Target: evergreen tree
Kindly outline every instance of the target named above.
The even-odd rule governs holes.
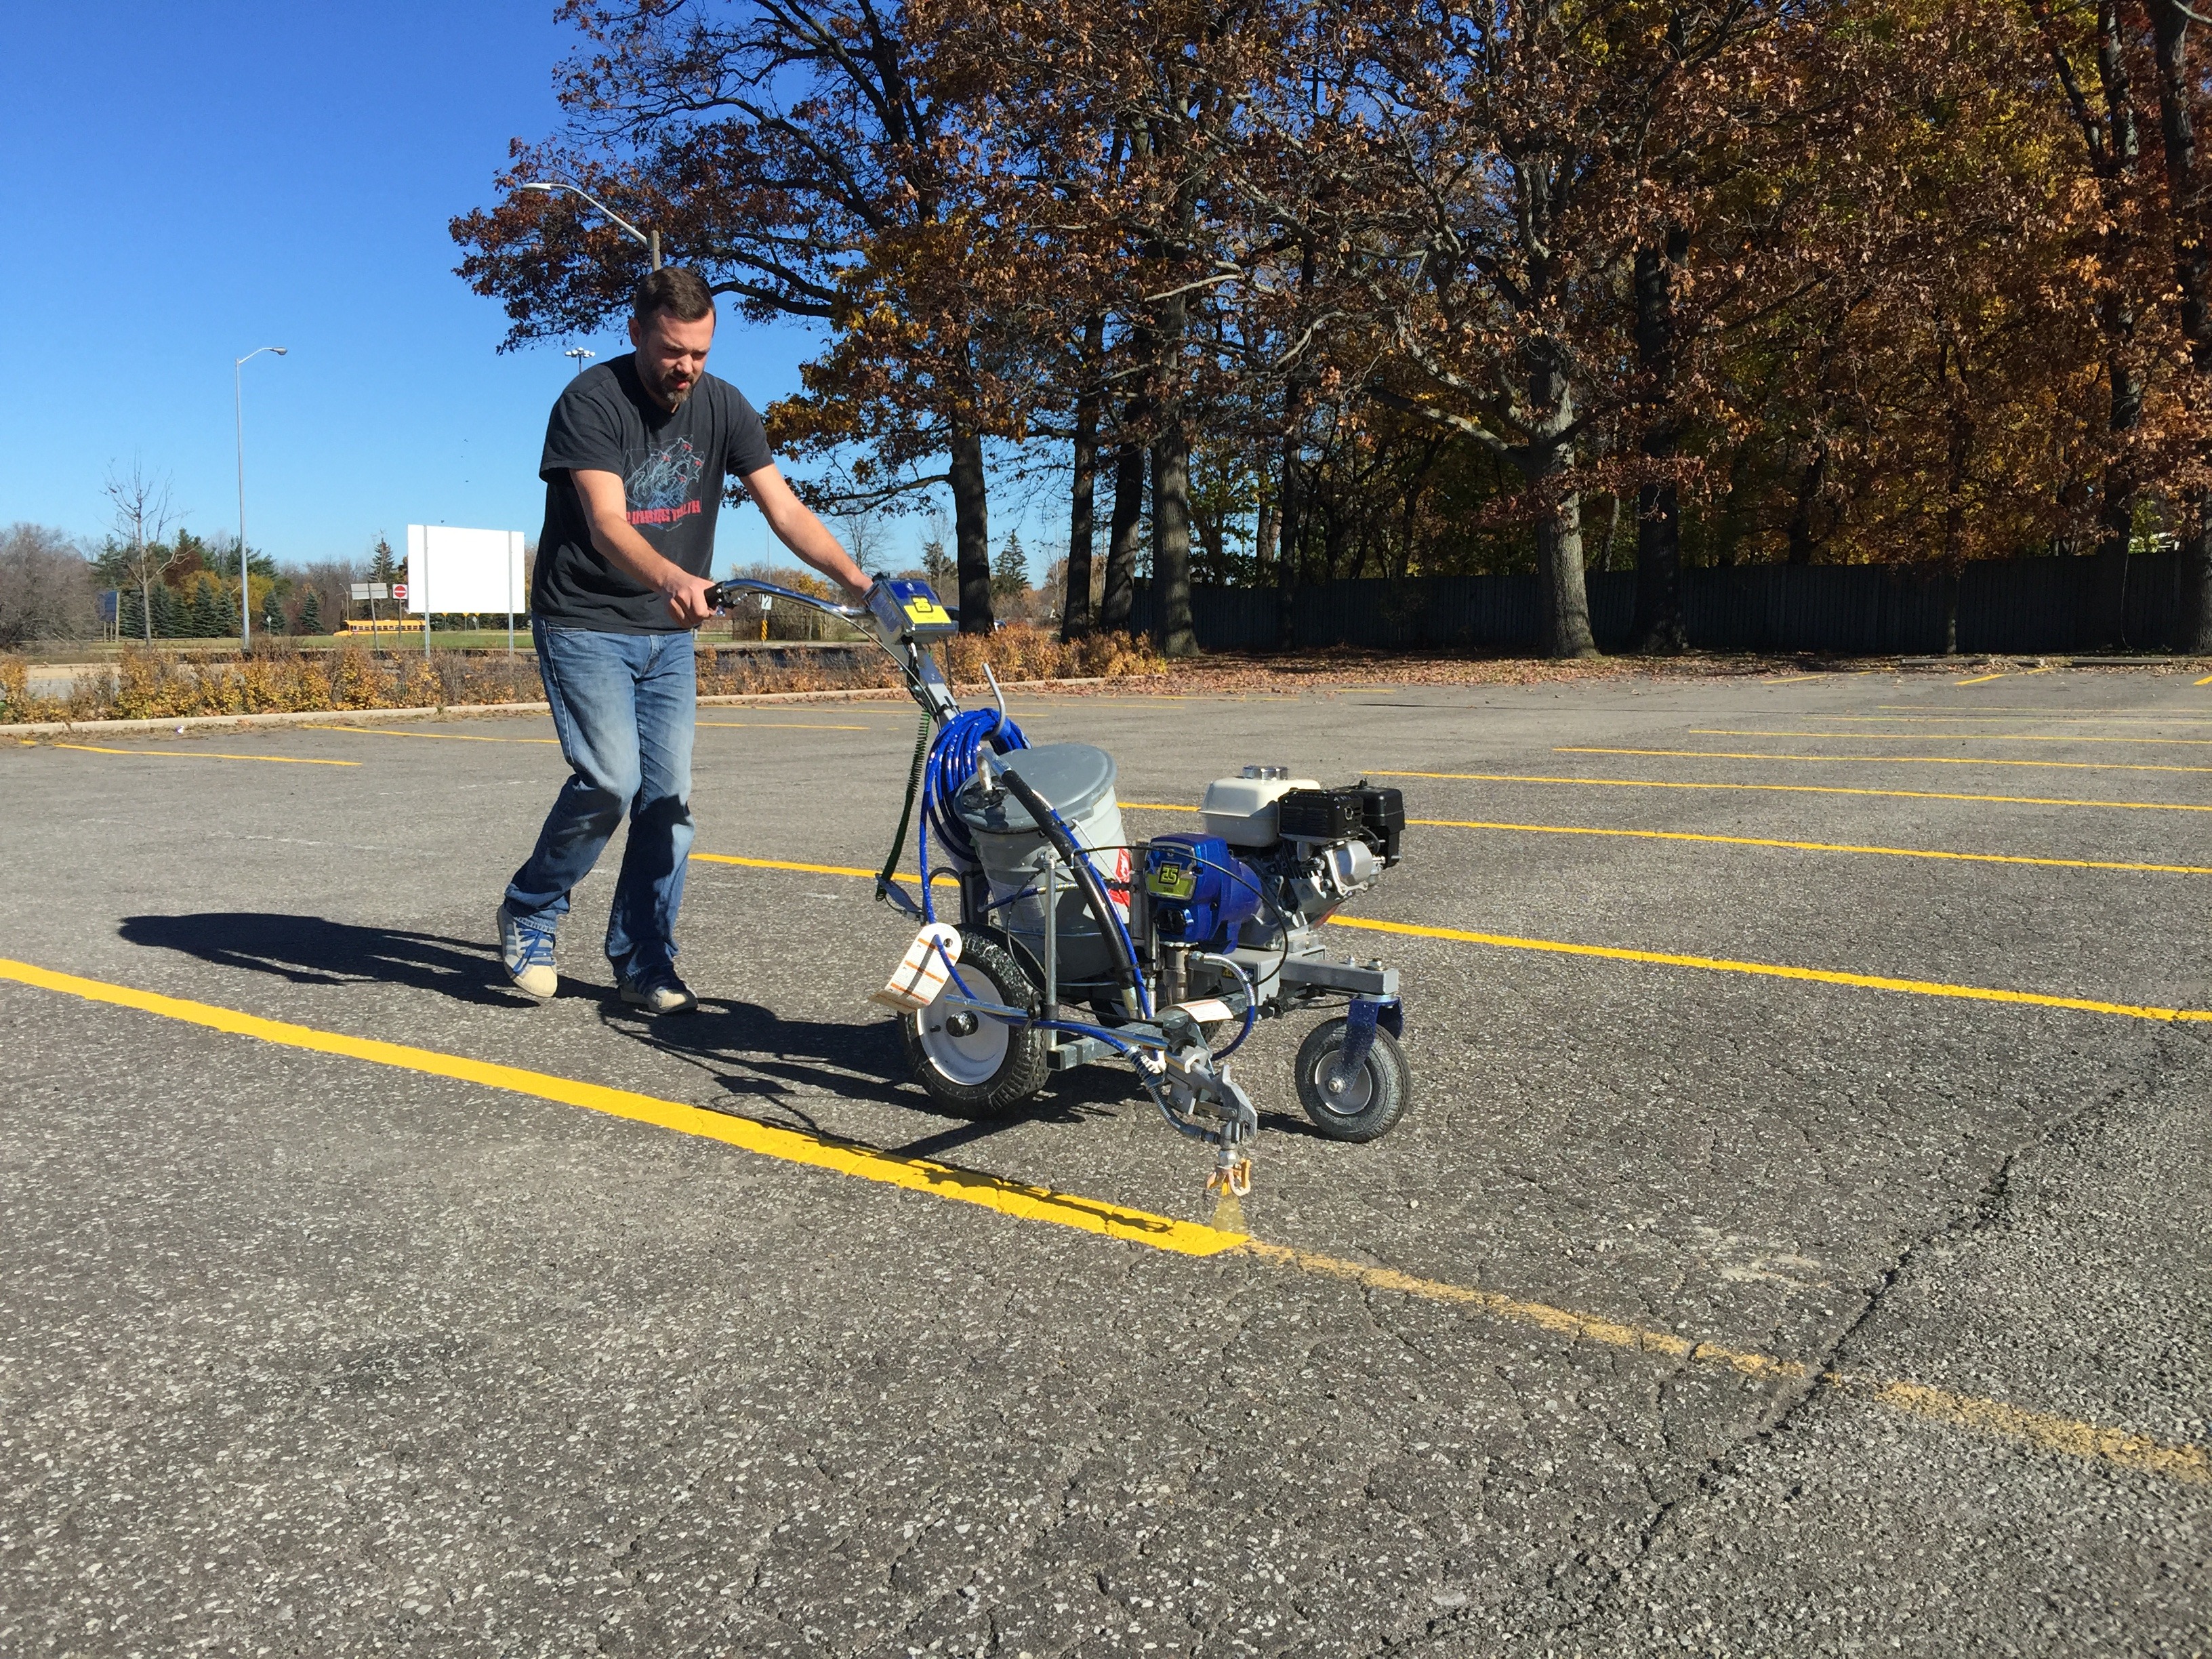
[[[208,585],[211,593],[211,607],[219,634],[230,638],[240,635],[241,620],[236,591],[227,583]]]
[[[213,584],[202,581],[195,584],[186,611],[185,623],[187,636],[197,639],[218,638],[223,632],[221,611]]]
[[[1030,592],[1029,569],[1026,554],[1016,533],[1010,530],[993,564],[991,588],[994,606],[1002,606]]]
[[[299,608],[297,615],[297,631],[302,635],[318,635],[323,632],[318,590],[309,586]]]
[[[180,605],[174,590],[163,581],[155,581],[151,587],[152,611],[152,631],[155,638],[166,639],[179,637],[181,627]]]
[[[922,570],[926,580],[940,598],[955,597],[953,584],[955,571],[954,562],[940,538],[933,537],[921,549]]]
[[[367,579],[368,582],[389,584],[404,579],[400,574],[398,562],[387,538],[380,533],[372,549]]]
[[[291,630],[283,613],[277,592],[272,588],[265,596],[264,610],[259,625],[264,635],[288,635]]]

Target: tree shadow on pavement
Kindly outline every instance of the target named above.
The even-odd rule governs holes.
[[[404,930],[340,923],[313,916],[264,913],[203,913],[181,915],[141,915],[125,918],[118,933],[130,944],[184,952],[217,966],[273,975],[295,984],[334,986],[372,982],[406,986],[479,1006],[506,1007],[528,1006],[528,1000],[500,986],[496,951],[489,944]]]

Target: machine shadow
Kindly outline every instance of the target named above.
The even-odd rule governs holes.
[[[809,1130],[829,1133],[801,1103],[802,1092],[822,1091],[954,1121],[956,1127],[882,1150],[905,1156],[934,1157],[1025,1123],[1073,1123],[1100,1115],[1127,1094],[1097,1067],[1057,1075],[1036,1098],[1004,1114],[962,1120],[911,1082],[896,1021],[886,1018],[850,1024],[786,1018],[761,1006],[731,999],[702,998],[696,1013],[654,1019],[622,1005],[610,994],[601,1017],[606,1026],[660,1054],[700,1068],[730,1096],[772,1103]]]
[[[216,966],[268,974],[300,985],[337,986],[369,982],[402,985],[478,1006],[507,1008],[530,1006],[529,1000],[499,987],[497,954],[490,944],[398,929],[333,922],[321,917],[251,912],[133,916],[124,919],[118,932],[127,943],[189,954]]]

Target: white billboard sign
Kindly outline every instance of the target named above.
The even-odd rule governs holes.
[[[527,597],[524,570],[524,534],[520,532],[411,525],[407,529],[407,575],[404,602],[410,613],[514,613],[526,609]]]

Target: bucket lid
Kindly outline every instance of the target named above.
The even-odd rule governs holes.
[[[1093,745],[1068,743],[1041,745],[991,757],[995,769],[1016,773],[1065,819],[1078,819],[1114,789],[1117,769],[1111,756]],[[961,789],[954,805],[958,816],[974,831],[1000,835],[1033,832],[1037,827],[1030,811],[1012,793],[1000,787],[986,794],[980,774]]]

